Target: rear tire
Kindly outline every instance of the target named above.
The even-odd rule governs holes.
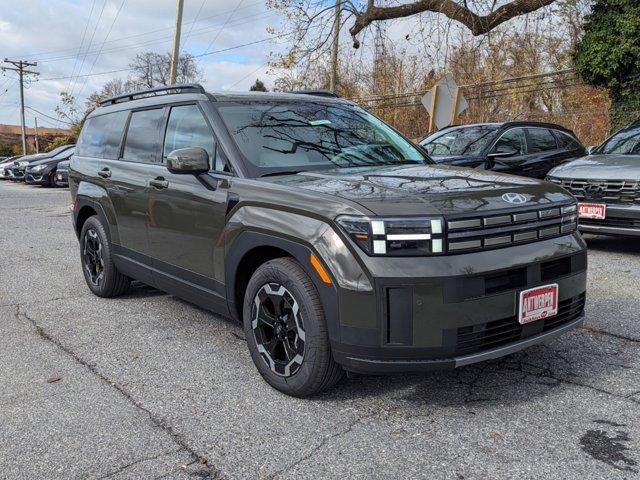
[[[111,249],[105,229],[97,216],[91,216],[85,222],[81,230],[80,239],[80,251],[82,270],[89,289],[96,295],[102,297],[114,297],[125,293],[129,288],[131,280],[119,272],[113,262]]]
[[[264,263],[253,274],[246,289],[243,311],[243,320],[245,335],[253,361],[261,375],[271,386],[288,395],[302,397],[318,393],[335,385],[344,375],[343,368],[333,360],[323,308],[315,286],[299,264],[293,258],[279,258]]]

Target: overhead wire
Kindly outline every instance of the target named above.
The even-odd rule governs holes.
[[[122,0],[122,1],[112,21],[105,37],[101,45],[100,50],[97,55],[93,62],[89,71],[89,74],[91,74],[100,56],[105,43],[110,35],[117,20],[127,0]],[[88,82],[88,77],[84,77],[85,79],[77,95],[80,96],[84,90]]]
[[[93,30],[91,37],[89,41],[88,48],[90,48],[93,43],[94,38],[104,11],[107,1],[108,0],[104,0],[103,4],[97,19],[96,24]],[[82,73],[82,72],[87,56],[86,52],[82,60],[78,73]],[[79,77],[74,80],[69,92],[72,95],[76,85]]]

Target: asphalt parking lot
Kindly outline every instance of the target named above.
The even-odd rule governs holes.
[[[69,220],[69,190],[47,189],[3,182],[0,188],[0,478],[399,478],[460,479],[499,478],[626,479],[640,477],[640,244],[639,240],[591,237],[586,326],[556,340],[503,359],[453,371],[415,376],[357,377],[318,397],[302,400],[283,396],[264,383],[251,362],[240,326],[170,296],[139,284],[125,297],[108,300],[91,296],[81,275],[76,239]]]

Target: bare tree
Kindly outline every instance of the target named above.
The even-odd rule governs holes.
[[[133,72],[127,81],[130,86],[138,89],[155,87],[168,84],[171,59],[171,53],[144,52],[136,56],[130,65]],[[177,76],[177,83],[191,83],[200,81],[201,77],[201,72],[194,57],[189,54],[182,54],[179,60]]]

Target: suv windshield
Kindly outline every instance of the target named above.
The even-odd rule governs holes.
[[[429,154],[435,156],[446,156],[469,155],[479,154],[488,144],[494,138],[493,134],[498,130],[499,126],[489,125],[483,125],[481,126],[463,127],[434,134],[421,142]]]
[[[252,164],[259,168],[263,175],[282,169],[291,172],[331,167],[349,167],[391,165],[406,163],[424,164],[428,160],[415,146],[374,116],[359,108],[347,104],[312,102],[268,102],[226,103],[217,108],[244,157]]]
[[[609,154],[625,154],[640,155],[640,122],[637,122],[614,135],[605,142],[600,149],[600,153]]]

